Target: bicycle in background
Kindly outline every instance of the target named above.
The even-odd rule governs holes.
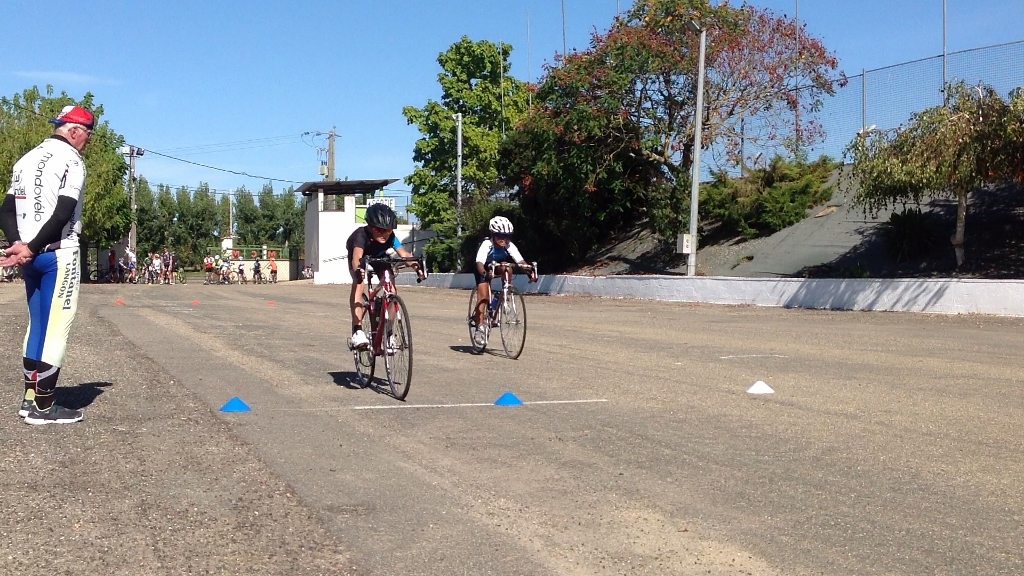
[[[385,256],[376,258],[366,258],[362,264],[366,285],[363,301],[362,329],[368,335],[370,342],[368,346],[354,349],[353,353],[358,383],[364,387],[372,383],[378,357],[383,359],[385,374],[392,396],[401,401],[408,395],[412,376],[413,344],[408,312],[405,303],[397,293],[393,278],[395,267],[412,267],[417,263],[425,278],[426,272],[425,260],[422,256],[409,258]],[[378,265],[381,274],[377,287],[372,286],[373,265]]]
[[[473,338],[476,330],[475,313],[478,304],[476,290],[471,290],[467,321],[469,328],[470,342],[474,352],[481,353],[486,350],[491,328],[499,328],[503,348],[508,358],[517,359],[522,353],[525,343],[527,320],[524,296],[512,283],[514,269],[536,273],[537,267],[536,261],[523,267],[515,263],[492,263],[488,265],[491,277],[500,277],[501,287],[496,294],[488,284],[488,294],[487,309],[484,314],[484,338],[481,345]]]

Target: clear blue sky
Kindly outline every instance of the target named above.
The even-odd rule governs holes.
[[[412,149],[419,132],[406,124],[400,108],[439,98],[437,55],[464,35],[474,40],[502,40],[513,45],[512,74],[521,79],[537,79],[543,67],[563,45],[562,0],[427,0],[237,1],[182,0],[155,2],[50,0],[47,4],[8,0],[4,5],[5,32],[0,37],[0,94],[9,96],[30,86],[51,84],[77,98],[89,90],[105,108],[103,119],[133,144],[200,163],[263,177],[251,178],[177,162],[149,154],[138,161],[136,170],[152,182],[193,187],[204,181],[225,192],[243,185],[255,192],[270,178],[280,191],[283,181],[318,180],[320,138],[300,137],[303,132],[337,130],[337,174],[339,178],[403,178],[413,170]],[[809,33],[823,40],[849,74],[942,53],[942,0],[757,0],[752,3],[790,16],[797,10]],[[1020,0],[947,0],[947,51],[955,51],[1024,39],[1024,14]],[[569,49],[586,47],[591,31],[607,29],[618,7],[625,11],[630,0],[565,0],[565,41]],[[397,195],[408,188],[401,180],[390,187]]]

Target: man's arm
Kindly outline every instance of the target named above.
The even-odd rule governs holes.
[[[37,254],[46,246],[51,243],[60,241],[62,232],[65,226],[73,218],[78,200],[72,196],[59,195],[57,201],[56,206],[52,215],[43,225],[37,235],[27,244],[33,255]]]
[[[17,241],[20,241],[20,235],[17,225],[16,200],[12,190],[6,194],[0,209],[0,227],[8,241],[12,244]]]

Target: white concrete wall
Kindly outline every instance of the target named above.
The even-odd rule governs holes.
[[[356,221],[357,208],[354,196],[344,196],[344,209],[340,211],[318,211],[315,203],[311,202],[307,209],[306,252],[307,260],[314,269],[314,284],[350,284],[349,264],[346,258],[346,241],[351,234],[365,223]],[[416,244],[414,249],[409,243],[413,235],[413,227],[409,225],[399,225],[395,233],[400,242],[407,244],[406,248],[417,255],[421,253],[424,239],[429,234],[419,230],[415,231]],[[317,232],[311,235],[309,225],[311,217],[317,221]]]
[[[654,299],[672,301],[826,309],[916,312],[947,314],[979,314],[1024,317],[1024,280],[902,279],[774,279],[721,277],[634,276],[591,277],[587,276],[542,276],[537,284],[529,284],[525,275],[516,276],[515,285],[525,292],[561,295],[584,295],[619,298]],[[422,285],[436,287],[470,289],[473,284],[473,276],[469,274],[432,274]],[[397,276],[397,284],[415,285],[415,274],[405,273]]]

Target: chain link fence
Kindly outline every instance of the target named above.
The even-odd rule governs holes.
[[[850,83],[838,89],[833,97],[826,97],[822,108],[816,117],[826,131],[825,141],[804,149],[808,158],[813,159],[825,154],[837,160],[843,158],[843,151],[861,129],[872,127],[883,130],[895,128],[906,123],[914,113],[943,104],[943,77],[949,83],[961,81],[974,85],[979,83],[989,85],[1005,98],[1015,88],[1024,86],[1024,40],[951,53],[872,70],[848,78]]]

